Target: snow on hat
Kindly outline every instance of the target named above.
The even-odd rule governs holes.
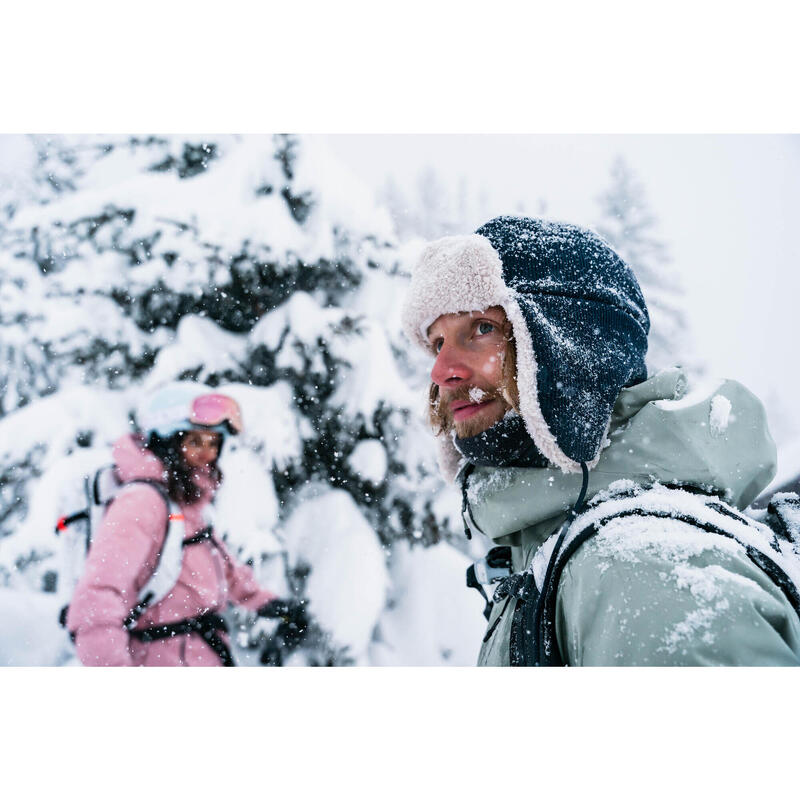
[[[516,371],[521,413],[530,436],[545,457],[566,472],[579,472],[581,462],[594,467],[605,440],[614,403],[622,387],[644,381],[649,319],[643,295],[632,271],[604,240],[591,231],[575,225],[521,217],[503,216],[492,219],[471,235],[445,237],[427,245],[413,271],[402,314],[405,335],[429,351],[427,330],[440,315],[484,310],[492,306],[502,306],[512,326],[517,350]],[[444,471],[452,473],[456,458],[451,454],[439,454]],[[455,449],[448,437],[442,437],[444,448]]]

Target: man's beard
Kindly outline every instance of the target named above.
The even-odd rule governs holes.
[[[462,386],[448,393],[446,398],[439,394],[438,403],[438,413],[441,424],[442,430],[448,433],[453,430],[460,439],[475,435],[489,428],[501,419],[511,407],[500,390],[484,388],[477,386]],[[500,402],[490,411],[494,412],[487,418],[485,413],[479,412],[463,420],[456,420],[452,411],[453,404],[458,402],[481,403],[488,403],[494,399]]]
[[[435,434],[454,432],[460,439],[475,436],[498,422],[512,409],[519,414],[519,403],[514,375],[506,374],[503,386],[479,386],[475,384],[461,386],[448,392],[444,398],[437,384],[432,383],[429,394],[430,404],[430,421]],[[490,416],[480,412],[463,420],[456,420],[452,411],[453,404],[461,401],[487,403],[491,400],[497,400],[498,404],[493,410]]]

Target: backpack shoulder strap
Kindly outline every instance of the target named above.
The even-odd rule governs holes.
[[[167,596],[177,583],[183,565],[183,542],[185,534],[185,525],[184,516],[177,505],[172,501],[163,485],[156,481],[141,479],[128,482],[126,486],[141,483],[149,485],[157,490],[167,505],[167,519],[164,537],[158,553],[158,560],[152,573],[139,592],[137,604],[126,619],[126,627],[133,627],[146,608],[155,604]]]

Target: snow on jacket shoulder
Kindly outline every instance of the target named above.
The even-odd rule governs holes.
[[[566,566],[559,587],[556,611],[556,635],[567,664],[587,666],[800,666],[800,619],[779,587],[747,555],[743,548],[718,535],[710,534],[679,521],[667,520],[658,525],[626,518],[580,547]]]
[[[67,626],[74,635],[79,659],[86,665],[218,665],[221,660],[197,634],[178,636],[149,643],[132,640],[123,624],[137,601],[138,593],[155,568],[166,531],[168,510],[163,498],[155,487],[136,482],[123,489],[110,505],[93,541],[84,572],[70,604]],[[164,599],[147,609],[135,626],[139,629],[174,622],[209,612],[222,612],[230,601],[254,610],[274,598],[274,594],[259,587],[250,568],[237,563],[222,542],[213,537],[184,548],[182,569],[175,587]],[[126,435],[115,446],[115,461],[119,475],[125,481],[146,479],[161,480],[163,468],[157,458],[132,437]],[[213,496],[215,487],[209,479],[198,475],[197,482],[204,492],[197,502],[179,507],[184,516],[185,538],[190,538],[207,526],[203,512]]]
[[[800,599],[792,588],[800,583],[800,564],[792,544],[778,539],[770,529],[741,514],[713,495],[656,485],[646,490],[624,481],[597,496],[587,510],[576,519],[563,541],[568,548],[572,536],[590,536],[567,563],[560,584],[556,607],[557,636],[565,661],[578,665],[629,664],[646,665],[797,665],[800,661]],[[544,555],[550,548],[545,544],[541,558],[534,559],[534,571],[543,579],[545,570]]]

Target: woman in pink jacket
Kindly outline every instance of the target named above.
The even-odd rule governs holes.
[[[278,600],[275,595],[258,585],[250,568],[237,563],[203,516],[223,477],[216,463],[225,437],[243,430],[238,404],[228,396],[212,393],[195,384],[173,384],[151,395],[138,415],[145,437],[128,435],[119,439],[113,449],[117,479],[130,485],[123,488],[109,506],[89,550],[85,570],[68,609],[67,626],[73,636],[79,659],[85,665],[110,666],[233,666],[222,613],[230,602],[269,616],[291,616],[299,627],[306,625],[300,605]],[[139,607],[139,593],[157,566],[170,518],[169,499],[178,507],[184,523],[183,560],[177,582],[166,596],[151,606]]]

